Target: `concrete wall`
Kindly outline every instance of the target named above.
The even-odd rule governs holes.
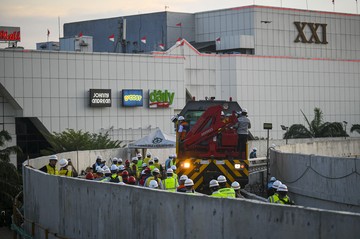
[[[159,191],[132,186],[125,186],[109,183],[102,183],[79,179],[48,175],[24,166],[24,185],[25,217],[58,234],[70,238],[121,238],[127,235],[133,238],[274,238],[355,238],[360,232],[360,214],[337,212],[298,207],[275,205],[248,200],[225,199],[213,198],[206,196],[197,196]],[[44,231],[36,227],[35,233],[37,238],[45,238]],[[30,232],[30,225],[26,223],[28,232]]]
[[[279,151],[275,151],[271,150],[270,163],[270,173],[288,186],[290,194],[297,204],[325,209],[340,210],[355,212],[360,212],[360,189],[359,185],[360,177],[360,159],[358,158],[321,156],[296,153],[287,153]],[[350,143],[351,147],[343,146],[338,142],[314,142],[316,143],[293,146],[288,145],[280,147],[280,150],[295,147],[304,151],[308,152],[315,149],[329,149],[339,150],[339,155],[344,153],[341,149],[356,147],[353,145],[358,145],[360,141],[348,140],[343,142],[344,146]],[[304,150],[306,145],[310,146],[308,151]]]

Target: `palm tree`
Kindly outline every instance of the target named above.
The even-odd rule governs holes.
[[[3,150],[0,150],[0,189],[1,187],[0,194],[0,210],[11,208],[13,203],[14,198],[22,189],[22,179],[15,166],[10,161],[10,154],[15,153],[21,153],[20,148],[16,146],[6,147],[6,143],[12,140],[10,135],[7,131],[3,130],[0,133],[0,146]]]
[[[301,124],[295,124],[290,126],[288,130],[284,135],[284,139],[295,138],[307,138],[330,137],[344,137],[348,136],[344,129],[342,124],[338,122],[323,122],[323,114],[320,108],[314,108],[314,115],[315,113],[314,119],[310,122],[304,113],[301,111],[308,125],[308,128]]]
[[[360,124],[353,124],[350,130],[351,133],[355,131],[356,132],[360,134]]]

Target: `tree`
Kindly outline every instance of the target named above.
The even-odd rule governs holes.
[[[91,134],[88,132],[82,132],[82,130],[76,131],[73,129],[68,129],[60,133],[55,132],[47,138],[48,142],[52,145],[50,149],[40,151],[44,155],[54,154],[64,152],[82,150],[107,149],[112,148],[116,148],[120,147],[121,142],[117,140],[114,141],[110,139],[108,132],[104,134],[100,133],[101,134]]]
[[[356,132],[360,134],[360,124],[353,124],[350,130],[351,133],[355,131]]]
[[[295,124],[290,126],[288,130],[284,135],[284,138],[290,139],[291,138],[307,138],[330,137],[344,137],[348,136],[344,129],[342,124],[338,122],[323,122],[323,114],[320,108],[314,108],[314,119],[310,122],[304,113],[301,111],[304,117],[306,122],[307,122],[308,128],[301,124]]]
[[[2,148],[0,151],[0,189],[1,187],[0,194],[0,209],[9,209],[12,207],[13,201],[15,197],[22,189],[22,178],[14,165],[10,161],[10,154],[15,153],[21,153],[21,149],[16,146],[6,147],[6,143],[12,140],[12,138],[8,132],[3,129],[0,133],[0,147]]]

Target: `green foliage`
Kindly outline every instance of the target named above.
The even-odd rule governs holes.
[[[350,130],[351,134],[353,132],[356,132],[360,134],[360,124],[353,124]]]
[[[15,166],[9,162],[11,153],[21,153],[21,149],[16,146],[8,147],[4,148],[6,146],[6,143],[12,139],[9,133],[3,130],[4,131],[0,131],[0,146],[2,149],[0,151],[0,189],[1,187],[0,194],[0,209],[8,209],[12,207],[13,202],[14,198],[22,189],[22,179]]]
[[[307,138],[330,137],[344,137],[349,136],[344,129],[342,123],[336,122],[323,122],[323,114],[320,108],[314,108],[314,119],[310,122],[304,113],[301,111],[304,117],[306,122],[307,122],[308,128],[301,124],[295,124],[290,126],[288,130],[284,135],[284,139],[297,138]]]
[[[68,129],[60,133],[55,133],[48,138],[48,140],[52,147],[46,150],[43,150],[40,152],[44,155],[54,154],[64,152],[82,150],[107,149],[112,148],[116,148],[120,147],[121,142],[117,140],[114,141],[110,139],[108,132],[104,134],[94,134],[96,133],[91,134],[88,132],[82,132],[82,130],[76,131],[72,129]]]

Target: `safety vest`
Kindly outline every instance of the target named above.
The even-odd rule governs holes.
[[[160,163],[154,163],[153,165],[160,170]]]
[[[142,159],[138,159],[137,166],[138,168],[142,168],[143,160]]]
[[[72,171],[73,170],[62,169],[59,171],[59,175],[71,177],[73,176]]]
[[[147,167],[149,167],[152,172],[156,167],[155,165],[154,165],[150,165]]]
[[[271,196],[268,198],[268,202],[273,203],[278,203],[276,202],[280,199],[279,198],[277,193],[275,193],[275,194]]]
[[[172,177],[178,181],[178,175],[174,172]]]
[[[148,157],[144,158],[143,162],[144,160],[144,164],[145,162],[148,166],[150,159],[151,161],[151,157]]]
[[[132,172],[136,178],[139,178],[140,174],[138,173],[140,173],[138,169],[138,165],[134,163],[132,163],[130,167],[132,171]],[[135,165],[135,170],[134,168]]]
[[[214,197],[224,198],[225,196],[219,192],[219,189],[218,191],[214,191],[211,196]]]
[[[145,182],[145,186],[148,187],[149,187],[150,182],[151,180],[155,180],[155,177],[153,176],[151,176],[147,178]],[[160,187],[161,187],[161,183],[162,185],[161,180],[162,179],[157,178],[156,181],[158,182],[159,186]]]
[[[57,167],[53,167],[48,164],[46,165],[47,171],[47,173],[51,175],[59,175],[59,173],[57,169],[55,168]]]
[[[116,173],[115,173],[113,174],[112,174],[110,178],[110,182],[112,182],[119,183],[120,181],[120,179]]]
[[[278,202],[277,200],[276,203],[283,204],[292,204],[290,203],[290,199],[287,195],[283,198],[281,200],[279,196],[278,198]]]
[[[174,192],[176,191],[177,185],[178,184],[176,179],[172,177],[169,177],[163,180],[164,189],[169,191]]]
[[[223,188],[219,189],[219,192],[223,195],[228,198],[236,198],[235,190],[232,188]]]

